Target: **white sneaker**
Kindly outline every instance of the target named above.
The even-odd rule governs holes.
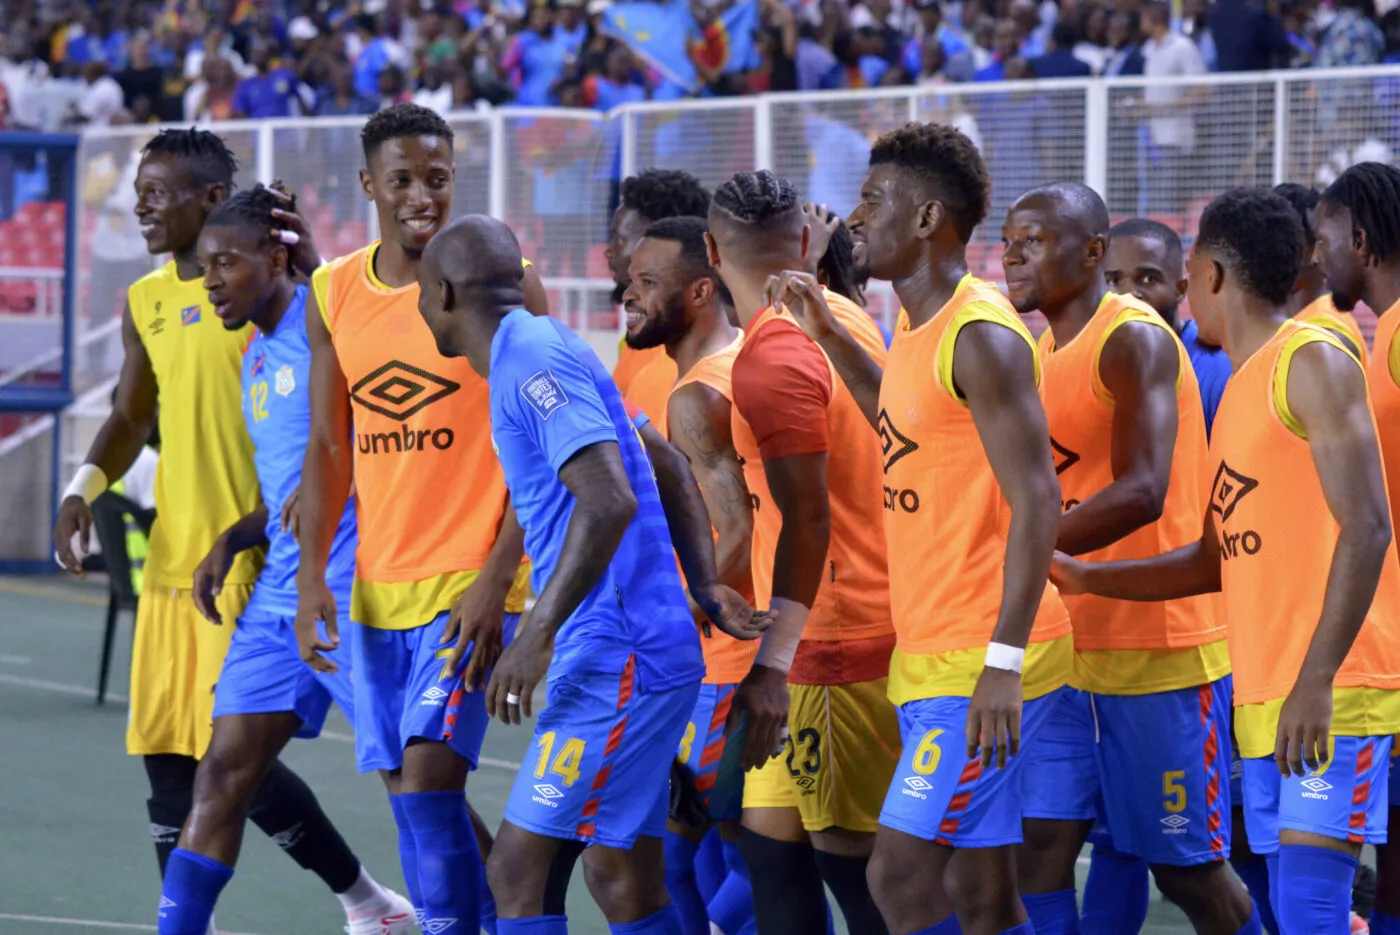
[[[386,890],[390,901],[376,914],[370,917],[350,921],[345,928],[346,935],[416,935],[417,927],[414,908],[406,898],[390,890]]]

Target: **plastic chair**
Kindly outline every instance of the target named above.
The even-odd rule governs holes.
[[[92,502],[94,524],[109,576],[109,598],[104,631],[96,697],[98,706],[105,702],[114,640],[120,613],[125,610],[131,612],[134,620],[140,601],[132,582],[132,567],[126,544],[127,533],[125,515],[131,515],[145,534],[149,535],[155,511],[146,510],[124,496],[108,491]]]

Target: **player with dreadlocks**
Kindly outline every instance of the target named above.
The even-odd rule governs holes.
[[[125,356],[118,382],[116,403],[64,497],[53,532],[59,561],[79,575],[93,520],[89,505],[109,484],[109,478],[122,478],[158,421],[163,450],[155,481],[158,518],[153,528],[133,651],[127,750],[143,758],[151,788],[148,813],[161,873],[183,873],[189,864],[170,856],[191,809],[196,768],[210,741],[214,691],[234,627],[214,625],[202,619],[192,597],[194,573],[213,540],[259,503],[251,444],[241,423],[239,365],[249,330],[227,331],[216,317],[200,276],[196,245],[206,220],[231,192],[238,164],[223,140],[206,130],[162,130],[147,144],[138,170],[136,214],[151,255],[173,254],[172,261],[131,285],[121,327]],[[360,866],[303,781],[278,761],[273,763],[252,802],[249,817],[303,867],[313,870],[337,893],[346,893],[360,876]],[[214,604],[221,619],[232,621],[243,611],[256,576],[258,556],[248,551],[234,560]],[[305,274],[317,254],[307,235],[292,253],[292,265]]]
[[[770,277],[807,266],[811,229],[796,190],[789,181],[765,171],[737,174],[717,190],[711,205],[706,236],[710,263],[732,295],[745,335],[732,369],[732,438],[755,509],[751,568],[756,598],[778,613],[751,668],[734,693],[731,711],[747,728],[742,760],[750,770],[745,783],[740,847],[751,872],[759,929],[776,934],[822,931],[826,918],[822,882],[831,888],[852,932],[879,933],[885,930],[865,877],[880,808],[899,752],[899,727],[885,691],[893,642],[884,546],[878,532],[883,514],[880,446],[858,404],[818,347],[768,291]],[[868,314],[843,297],[820,289],[813,275],[802,273],[812,295],[820,295],[869,355],[883,362],[885,343]],[[769,759],[786,746],[787,756]]]
[[[300,480],[301,457],[309,434],[308,374],[310,354],[304,325],[305,286],[294,283],[289,251],[272,212],[284,203],[277,193],[260,185],[231,197],[211,213],[198,240],[197,259],[214,313],[228,332],[242,332],[251,321],[255,328],[242,358],[243,412],[254,455],[261,503],[220,535],[194,574],[194,601],[209,622],[223,625],[216,598],[237,555],[254,548],[267,547],[266,561],[246,608],[238,619],[216,689],[210,750],[196,772],[193,808],[174,855],[181,872],[166,875],[158,929],[163,933],[204,933],[221,889],[231,879],[241,844],[244,819],[260,779],[293,736],[317,737],[332,699],[354,720],[349,672],[317,674],[300,659],[292,624],[296,608],[297,545],[292,529],[282,516]],[[342,897],[352,935],[406,934],[414,927],[411,903],[385,890],[361,868]],[[347,503],[336,534],[333,580],[348,599],[356,536],[353,501]]]
[[[1400,169],[1380,163],[1362,163],[1348,169],[1322,195],[1314,217],[1319,261],[1337,309],[1349,312],[1360,300],[1378,314],[1374,349],[1366,372],[1389,489],[1393,529],[1400,496],[1400,341],[1396,341],[1400,326]],[[1400,935],[1400,845],[1390,843],[1378,848],[1375,908],[1370,921],[1372,935]],[[1390,828],[1400,826],[1400,771],[1392,767],[1390,775]]]
[[[1331,295],[1327,292],[1325,275],[1316,249],[1317,237],[1312,218],[1320,201],[1320,194],[1313,189],[1294,183],[1284,183],[1275,187],[1274,191],[1288,201],[1300,218],[1305,237],[1305,255],[1303,267],[1295,284],[1291,302],[1296,311],[1294,316],[1297,320],[1316,325],[1330,331],[1366,365],[1369,360],[1369,353],[1361,330],[1351,312],[1337,309]]]
[[[689,216],[706,217],[711,197],[696,177],[684,171],[652,168],[623,180],[620,192],[621,201],[611,220],[610,239],[605,252],[615,283],[612,301],[620,305],[630,281],[628,271],[633,250],[651,223],[668,218]],[[644,349],[634,347],[625,336],[619,346],[619,357],[612,375],[621,392],[626,395],[634,378],[652,361],[668,359],[659,345]],[[674,365],[668,367],[670,383],[675,381],[676,374]]]

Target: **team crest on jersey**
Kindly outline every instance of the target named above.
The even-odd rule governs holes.
[[[285,365],[276,372],[275,381],[275,390],[277,394],[286,397],[295,389],[295,384],[293,370],[290,365]]]
[[[525,380],[520,390],[521,394],[544,420],[548,420],[557,411],[569,403],[569,398],[550,370],[543,370],[537,372]]]
[[[199,323],[201,316],[201,311],[200,306],[196,305],[187,307],[181,309],[181,325],[187,326]]]

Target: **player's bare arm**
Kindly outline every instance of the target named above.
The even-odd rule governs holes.
[[[959,331],[953,357],[954,384],[967,403],[990,465],[1012,513],[1005,555],[1002,600],[991,642],[1025,650],[1043,596],[1059,521],[1059,484],[1054,471],[1046,419],[1036,386],[1034,351],[1022,337],[1005,327],[987,322],[973,322]],[[1022,688],[1020,672],[988,666],[983,669],[970,701],[967,726],[967,757],[981,756],[982,764],[1004,766],[1008,755],[1019,753]]]
[[[705,501],[686,455],[669,441],[649,422],[638,431],[651,461],[675,550],[685,576],[691,599],[701,615],[703,631],[709,636],[711,620],[724,632],[737,639],[752,640],[760,636],[770,623],[770,615],[756,611],[737,591],[723,583],[718,577],[714,544]]]
[[[698,483],[712,525],[718,536],[714,547],[717,577],[720,583],[736,589],[745,587],[750,582],[753,522],[752,504],[739,459],[733,444],[731,425],[731,403],[719,392],[701,383],[693,383],[672,392],[667,409],[669,435],[674,445],[685,455]]]
[[[1326,762],[1332,713],[1332,682],[1360,630],[1374,597],[1392,534],[1385,481],[1363,373],[1349,354],[1317,341],[1296,351],[1288,378],[1287,395],[1289,407],[1304,430],[1330,513],[1340,528],[1329,572],[1321,615],[1297,680],[1280,711],[1275,758],[1281,773],[1300,776]]]
[[[499,717],[503,723],[520,723],[521,716],[531,717],[533,690],[545,676],[552,658],[556,633],[603,577],[638,507],[629,483],[617,443],[610,441],[588,445],[574,454],[559,470],[559,478],[575,500],[556,569],[512,643],[501,655],[486,690],[487,717]],[[508,696],[519,697],[519,705],[506,703]]]
[[[299,500],[300,560],[297,577],[299,604],[295,627],[303,658],[318,671],[333,672],[337,667],[319,653],[338,646],[336,602],[325,582],[325,571],[338,523],[351,489],[352,453],[349,448],[353,428],[347,383],[313,290],[308,290],[306,301],[306,328],[312,357],[309,390],[311,426],[304,462]],[[315,623],[323,620],[329,641],[321,642]]]
[[[1102,548],[1159,519],[1165,506],[1178,427],[1177,389],[1180,377],[1180,358],[1175,340],[1162,328],[1148,323],[1129,322],[1115,329],[1104,346],[1099,365],[1101,379],[1114,400],[1111,451],[1112,482],[1062,515],[1056,546],[1059,551],[1074,556]]]
[[[835,317],[829,307],[814,275],[797,271],[786,271],[770,278],[765,290],[765,298],[772,304],[783,303],[807,336],[816,341],[832,362],[842,380],[873,428],[878,425],[879,393],[884,370]]]
[[[267,545],[266,526],[269,509],[261,502],[258,507],[235,522],[216,539],[209,552],[196,568],[193,577],[193,596],[197,609],[207,619],[216,624],[223,622],[216,605],[216,600],[236,556],[245,550]]]
[[[154,371],[135,324],[129,304],[123,310],[121,329],[124,358],[118,381],[116,396],[112,411],[99,430],[84,462],[94,466],[105,475],[107,485],[125,475],[135,461],[150,435],[157,418],[158,388]],[[66,570],[82,578],[81,557],[74,554],[73,543],[76,535],[84,553],[88,550],[93,519],[91,509],[83,496],[69,495],[60,505],[53,534],[59,560]]]
[[[550,313],[548,296],[537,269],[532,265],[523,270],[522,285],[524,293],[524,307],[533,315],[539,317],[547,317]]]
[[[483,686],[487,673],[498,657],[503,643],[503,627],[506,601],[524,557],[524,532],[508,498],[495,542],[477,577],[454,604],[445,627],[441,643],[455,642],[454,651],[445,666],[455,671],[469,645],[473,646],[472,656],[464,673],[464,682],[469,692]]]

